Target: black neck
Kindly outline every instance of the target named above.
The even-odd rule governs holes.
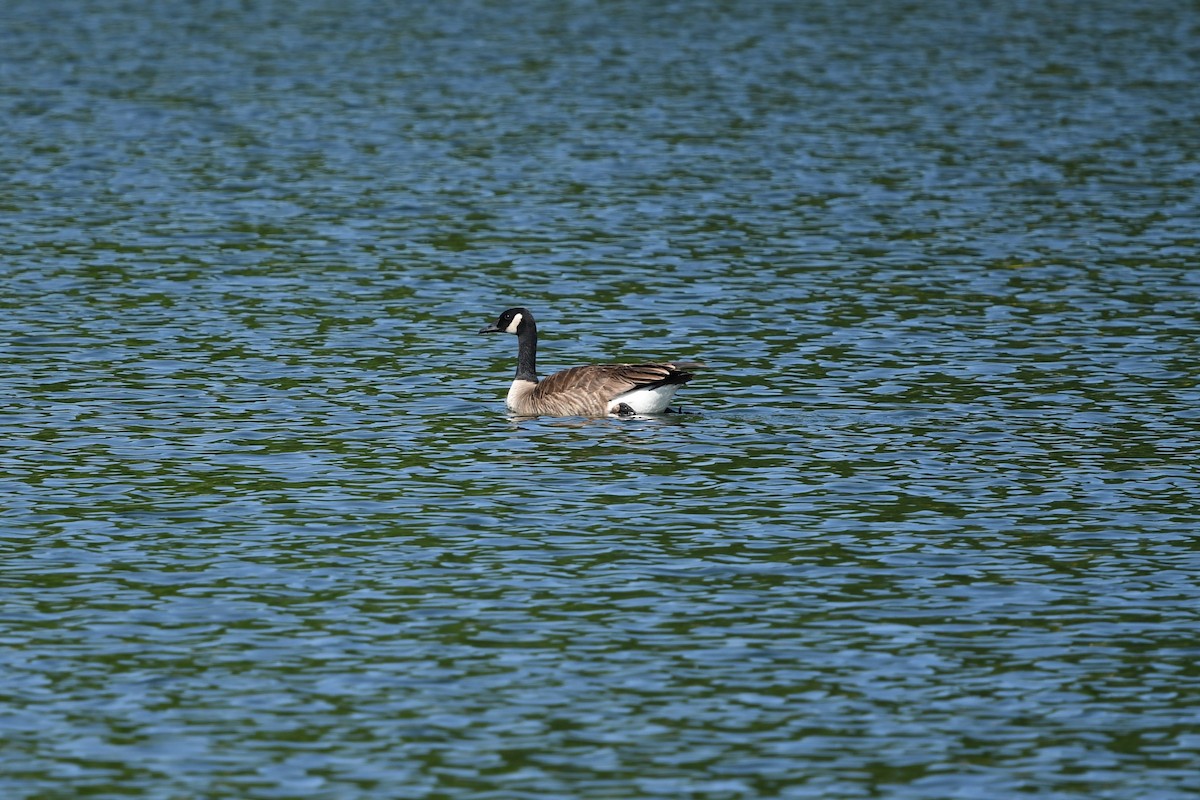
[[[532,319],[526,319],[518,335],[519,349],[516,379],[537,382],[536,367],[537,334],[536,325]]]

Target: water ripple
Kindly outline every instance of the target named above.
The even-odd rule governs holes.
[[[1198,469],[1195,204],[1196,11],[1171,4],[969,10],[953,5],[653,5],[533,3],[528,9],[300,2],[290,9],[99,2],[84,11],[18,0],[1,26],[7,259],[0,273],[0,502],[5,621],[0,624],[0,791],[6,796],[405,797],[1004,797],[1177,799],[1192,790],[1195,760]],[[653,357],[703,360],[710,366],[678,396],[685,413],[648,420],[519,419],[502,409],[515,352],[472,331],[516,302],[538,310],[543,368]]]

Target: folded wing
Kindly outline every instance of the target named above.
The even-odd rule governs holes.
[[[594,416],[606,415],[613,400],[622,395],[639,390],[649,390],[665,386],[685,384],[694,377],[690,370],[703,366],[693,362],[659,363],[592,365],[571,368],[553,374],[540,381],[534,389],[530,399],[539,414]]]

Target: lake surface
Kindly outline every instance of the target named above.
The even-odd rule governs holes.
[[[1106,798],[1164,800],[1200,796],[1200,9],[1194,3],[708,2],[169,2],[12,0],[0,15],[0,442],[0,795],[6,798]],[[529,305],[540,320],[542,372],[594,361],[680,358],[709,364],[677,397],[684,413],[644,420],[515,419],[502,408],[517,343],[475,332],[510,305]]]

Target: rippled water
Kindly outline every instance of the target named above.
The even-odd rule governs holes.
[[[0,441],[0,792],[4,797],[1179,798],[1200,793],[1200,583],[1198,164],[1200,145],[1200,11],[1184,3],[716,3],[141,3],[17,0],[0,17],[0,242]],[[684,414],[638,420],[513,419],[502,409],[516,342],[474,332],[515,303],[539,314],[542,371],[598,360],[703,359],[710,367],[678,395]]]

